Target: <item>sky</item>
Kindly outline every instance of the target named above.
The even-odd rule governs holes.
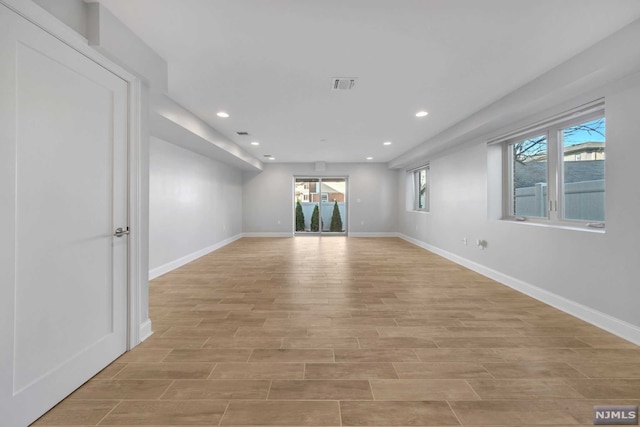
[[[573,145],[585,142],[595,142],[593,141],[601,142],[605,142],[605,137],[597,132],[589,132],[586,130],[580,130],[573,132],[569,136],[565,135],[564,140],[564,145],[567,146]],[[596,120],[589,122],[583,124],[583,125],[594,128],[598,130],[603,134],[605,134],[605,123],[604,119],[596,119]]]

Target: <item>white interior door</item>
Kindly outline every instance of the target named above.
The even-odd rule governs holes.
[[[126,350],[127,236],[114,237],[114,228],[127,226],[127,85],[123,80],[0,4],[0,223],[4,229],[0,241],[0,422],[3,427],[25,427]]]

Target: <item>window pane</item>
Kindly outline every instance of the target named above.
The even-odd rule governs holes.
[[[423,168],[414,172],[415,204],[415,210],[428,210],[428,183],[427,168]]]
[[[414,209],[419,211],[420,207],[420,172],[419,170],[414,172],[413,177],[414,175]]]
[[[426,171],[427,170],[423,169],[419,171],[419,208],[421,209],[425,209],[426,207]]]
[[[516,216],[535,217],[547,217],[547,160],[548,156],[546,135],[541,135],[536,137],[521,141],[512,145],[512,178],[513,204],[511,214]]]
[[[605,190],[605,119],[602,118],[580,124],[562,130],[563,151],[563,203],[565,219],[604,222]]]

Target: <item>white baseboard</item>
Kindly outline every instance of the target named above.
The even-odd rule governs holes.
[[[212,252],[225,246],[243,237],[243,234],[238,234],[215,244],[202,249],[170,262],[150,270],[149,273],[149,280],[151,280],[169,272],[186,264]]]
[[[139,332],[140,342],[144,341],[148,338],[153,334],[152,325],[152,323],[150,319],[145,320],[140,326],[140,334]]]
[[[242,237],[254,238],[252,237],[271,237],[275,238],[286,237],[293,237],[293,233],[291,232],[250,232],[246,233],[242,233]]]
[[[396,235],[408,242],[441,256],[527,295],[596,326],[640,346],[640,327],[619,319],[546,290],[464,258],[400,233]]]
[[[360,237],[381,238],[398,237],[398,233],[392,232],[348,232],[348,236],[351,237]]]
[[[347,232],[348,237],[379,237],[377,238],[386,237],[398,237],[398,233],[392,232]],[[250,232],[246,233],[243,233],[242,237],[293,237],[295,233],[287,232]],[[311,236],[319,236],[319,234],[308,234]]]

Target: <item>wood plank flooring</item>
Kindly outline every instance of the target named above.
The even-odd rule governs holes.
[[[595,404],[637,404],[640,400],[640,348],[595,327],[397,238],[300,237],[292,238],[244,238],[153,281],[150,285],[150,312],[155,333],[151,338],[113,363],[36,422],[36,426],[258,426],[400,426],[513,425],[591,426]]]

